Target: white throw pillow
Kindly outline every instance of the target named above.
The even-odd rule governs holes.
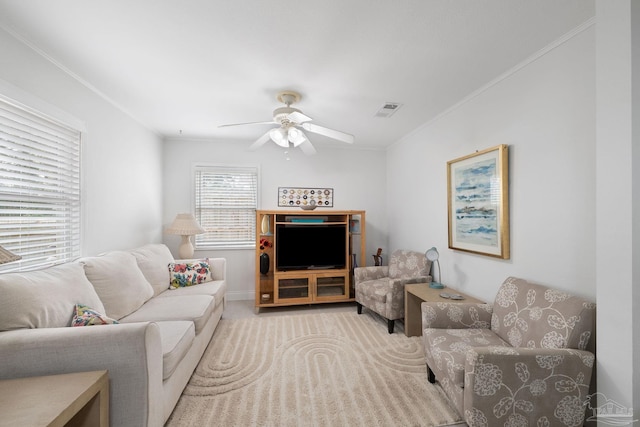
[[[70,325],[75,304],[83,304],[91,306],[97,311],[104,312],[104,307],[96,292],[83,271],[83,266],[78,263],[69,263],[40,270],[21,273],[10,273],[0,275],[0,331],[27,328],[41,328],[66,327]]]
[[[106,315],[117,320],[135,311],[154,295],[154,290],[139,268],[135,258],[131,253],[116,251],[100,256],[83,258],[79,261],[84,265],[85,273],[104,305]]]
[[[167,246],[163,244],[149,244],[129,251],[135,256],[139,267],[147,280],[154,289],[154,296],[163,292],[168,288],[170,280],[170,276],[168,268],[169,264],[174,262],[173,256]]]

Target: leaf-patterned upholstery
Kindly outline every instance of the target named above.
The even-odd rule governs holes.
[[[389,333],[393,332],[395,320],[404,318],[404,284],[413,283],[430,282],[431,261],[427,260],[424,253],[407,250],[396,250],[391,255],[388,266],[359,267],[354,269],[355,297],[358,308],[360,314],[363,306],[383,316],[388,322]]]
[[[588,346],[595,329],[595,304],[576,296],[510,276],[500,287],[493,305],[485,304],[423,302],[422,307],[423,340],[430,381],[438,380],[446,393],[469,426],[582,426],[595,357]]]

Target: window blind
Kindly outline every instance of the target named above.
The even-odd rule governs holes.
[[[70,261],[80,255],[80,132],[36,112],[0,98],[0,245],[21,256],[22,260],[0,266],[0,271],[27,270]]]
[[[258,172],[257,168],[245,167],[241,168],[219,167],[198,167],[195,171],[195,217],[206,232],[195,236],[195,247],[201,249],[227,247],[255,247],[255,214],[257,206]]]

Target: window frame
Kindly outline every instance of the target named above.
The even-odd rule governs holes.
[[[0,265],[0,273],[26,271],[43,268],[68,262],[76,258],[82,254],[84,232],[85,228],[84,186],[83,149],[83,141],[86,135],[86,127],[84,123],[54,106],[0,79],[0,101],[7,104],[15,110],[24,110],[24,120],[29,122],[35,115],[40,121],[49,123],[54,127],[69,130],[75,135],[70,141],[77,144],[74,149],[73,160],[77,173],[74,183],[75,190],[72,203],[76,206],[72,209],[74,222],[70,226],[65,225],[66,233],[71,231],[72,235],[65,237],[62,247],[69,250],[63,251],[64,255],[48,261],[35,259],[19,248],[0,240],[0,244],[22,256],[22,260]],[[31,198],[27,192],[21,200],[26,201]],[[18,242],[23,242],[29,238],[27,233],[25,238],[19,237]],[[20,197],[14,197],[19,201]],[[48,253],[40,251],[40,254]]]
[[[209,163],[197,163],[192,166],[191,181],[191,202],[192,210],[197,220],[203,228],[206,228],[206,224],[202,224],[199,210],[197,204],[197,175],[199,171],[231,171],[235,170],[255,173],[256,182],[255,191],[255,207],[251,207],[253,222],[249,222],[253,231],[253,234],[248,241],[235,243],[231,242],[222,242],[218,244],[207,244],[199,243],[198,235],[194,236],[193,243],[195,250],[225,250],[230,249],[251,250],[255,250],[255,241],[256,237],[255,220],[256,211],[259,209],[260,201],[261,170],[259,165],[247,164],[231,164]]]

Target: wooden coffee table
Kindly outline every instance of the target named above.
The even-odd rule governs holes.
[[[406,336],[422,336],[421,303],[426,301],[433,302],[461,302],[484,303],[482,301],[458,291],[454,288],[446,287],[442,289],[436,289],[430,288],[428,283],[420,283],[416,284],[409,284],[405,285],[405,312],[404,327]],[[462,300],[455,300],[444,298],[439,295],[444,292],[445,293],[462,295],[465,298]]]
[[[0,380],[0,426],[71,426],[109,427],[109,388],[107,371],[92,371],[57,375]]]

